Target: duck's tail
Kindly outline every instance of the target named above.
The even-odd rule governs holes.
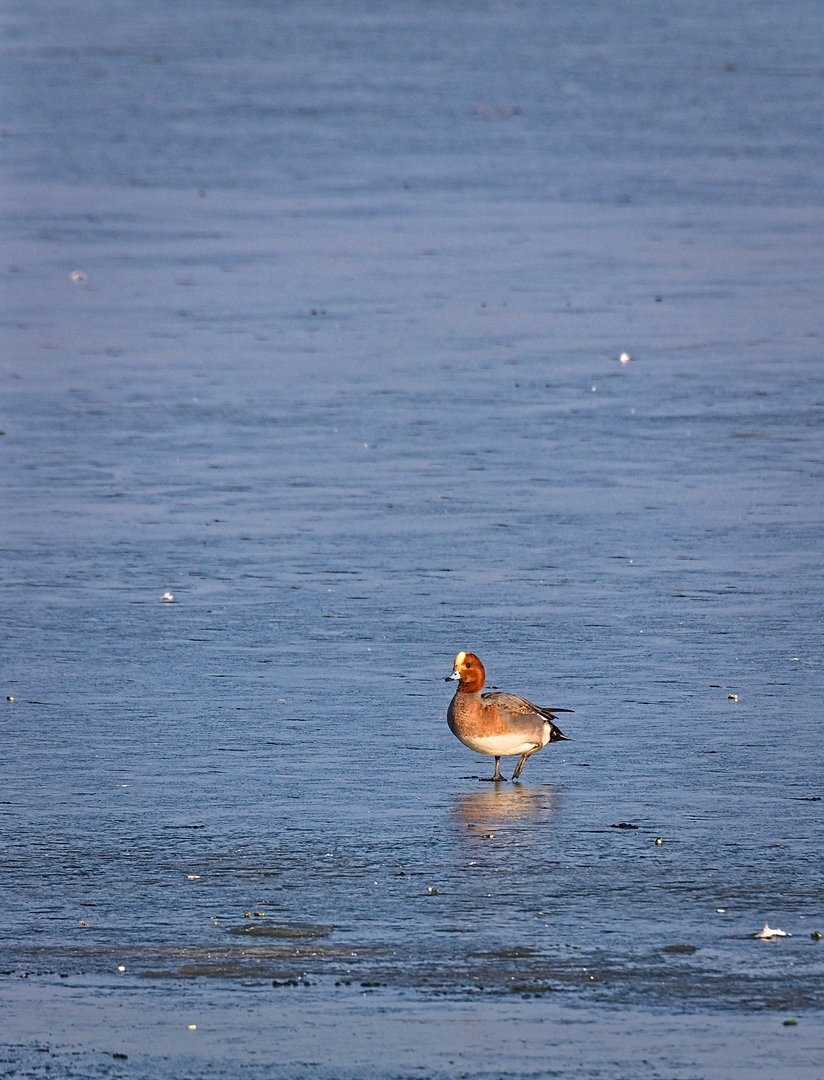
[[[566,736],[554,723],[556,714],[561,713],[571,713],[574,711],[566,708],[544,707],[539,707],[537,710],[539,714],[543,716],[550,726],[550,736],[549,741],[571,741],[570,737]]]

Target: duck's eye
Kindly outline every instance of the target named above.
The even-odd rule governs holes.
[[[472,663],[468,661],[464,665],[467,669],[472,667]]]

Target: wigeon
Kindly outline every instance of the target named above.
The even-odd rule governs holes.
[[[518,779],[528,757],[550,742],[568,739],[553,722],[556,713],[573,711],[568,709],[539,707],[522,697],[513,694],[498,692],[481,693],[485,682],[485,668],[475,653],[461,651],[456,655],[452,674],[445,681],[459,680],[459,685],[448,709],[448,724],[451,731],[464,744],[475,751],[495,757],[495,772],[490,781],[505,780],[500,771],[501,756],[521,755],[511,778]]]

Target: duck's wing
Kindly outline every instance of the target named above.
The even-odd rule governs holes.
[[[517,695],[496,691],[483,693],[481,697],[484,702],[506,710],[516,715],[526,715],[532,713],[538,713],[539,709],[526,699]]]
[[[481,694],[482,700],[506,709],[516,715],[537,714],[551,721],[557,713],[570,713],[574,710],[558,707],[539,707],[521,696],[502,692],[489,692]]]
[[[568,739],[553,722],[557,713],[573,711],[568,709],[551,707],[539,707],[521,696],[502,692],[489,692],[481,695],[483,701],[505,711],[512,722],[522,721],[527,725],[539,720],[542,725],[545,720],[550,722],[552,728],[551,741]]]

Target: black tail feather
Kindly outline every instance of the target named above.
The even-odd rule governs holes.
[[[565,708],[545,707],[541,707],[536,710],[551,724],[550,742],[557,741],[571,741],[570,737],[566,736],[554,723],[556,713],[572,713],[573,710]]]

